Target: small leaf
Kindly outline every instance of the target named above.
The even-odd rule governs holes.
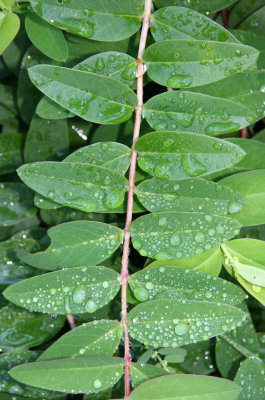
[[[131,118],[134,109],[137,105],[137,98],[134,92],[127,86],[111,78],[87,72],[80,71],[67,68],[47,65],[37,65],[29,69],[29,76],[35,86],[51,99],[71,112],[88,121],[103,124],[115,124],[123,122]],[[54,88],[55,84],[56,90]]]
[[[157,8],[161,8],[161,7],[174,5],[179,6],[185,6],[196,10],[207,15],[212,14],[225,8],[236,2],[238,0],[211,0],[211,2],[209,2],[209,0],[192,1],[186,0],[154,0],[155,4]]]
[[[256,286],[251,284],[247,281],[240,275],[236,272],[235,273],[235,277],[238,281],[248,293],[249,293],[255,298],[263,305],[265,306],[265,288],[260,286]]]
[[[52,361],[38,362],[23,364],[13,368],[9,373],[12,377],[20,382],[46,389],[59,391],[67,393],[91,393],[101,391],[114,385],[121,377],[123,373],[123,368],[124,360],[116,357],[80,357],[82,358],[56,360]]]
[[[192,133],[185,132],[185,136],[180,132],[159,131],[146,134],[137,141],[135,147],[138,154],[138,163],[141,169],[150,174],[160,179],[168,179],[172,180],[205,175],[217,171],[221,170],[235,164],[241,160],[245,153],[242,149],[232,143],[226,142],[216,138],[211,138],[204,135],[195,135]]]
[[[1,348],[4,350],[10,350],[18,348],[33,347],[41,344],[47,341],[58,333],[64,324],[66,318],[62,316],[54,316],[46,315],[30,312],[22,308],[16,306],[12,304],[8,304],[0,309],[0,336]]]
[[[129,37],[139,30],[141,23],[141,17],[143,16],[144,0],[123,0],[122,3],[117,0],[108,0],[107,4],[104,0],[93,1],[95,0],[80,0],[77,2],[74,0],[63,1],[51,0],[30,0],[31,5],[36,13],[48,22],[60,28],[79,36],[99,41],[118,41]]]
[[[252,358],[248,358],[241,364],[239,370],[238,369],[234,382],[241,386],[242,390],[237,400],[243,400],[247,399],[252,398],[256,400],[264,400],[264,384],[265,364],[259,360]]]
[[[84,221],[74,221],[55,226],[47,231],[48,234],[51,239],[51,245],[47,250],[34,254],[30,254],[23,250],[18,253],[19,257],[28,264],[46,270],[56,270],[69,267],[98,264],[107,258],[119,247],[121,238],[122,230],[114,226],[98,222]]]
[[[23,155],[23,138],[21,134],[15,133],[6,133],[0,135],[0,175],[10,173],[15,171],[17,167],[23,163],[22,153]]]
[[[96,266],[96,267],[91,266],[89,267],[78,267],[67,270],[58,271],[28,279],[10,286],[4,291],[4,296],[14,303],[21,306],[32,310],[46,313],[67,314],[83,313],[87,312],[92,313],[106,304],[115,297],[120,288],[119,276],[116,272],[108,268]]]
[[[67,43],[61,30],[49,24],[41,18],[35,13],[29,13],[26,17],[25,22],[25,26],[27,34],[32,43],[43,53],[48,57],[55,60],[60,61],[66,61],[68,56],[68,52]]]
[[[217,41],[219,42],[240,43],[232,34],[217,23],[206,16],[188,8],[172,6],[171,7],[161,8],[152,15],[151,20],[151,27],[150,27],[152,35],[156,41],[171,39],[185,39],[208,40]]]
[[[132,337],[146,345],[169,347],[173,348],[192,343],[195,341],[206,340],[241,325],[244,320],[245,314],[241,310],[230,305],[226,305],[218,303],[202,302],[198,301],[164,300],[159,299],[145,302],[133,308],[128,315],[129,332]]]
[[[42,195],[63,205],[79,209],[88,212],[100,212],[116,208],[123,203],[125,191],[129,187],[128,182],[123,176],[109,169],[84,163],[74,162],[39,162],[31,164],[25,164],[18,169],[18,175],[22,181]]]
[[[210,249],[230,239],[239,233],[240,226],[235,220],[226,217],[200,213],[162,212],[145,215],[135,220],[131,225],[130,229],[133,245],[142,255],[157,259],[163,261],[172,259],[185,258],[194,254],[198,254]]]
[[[134,388],[140,384],[150,379],[165,375],[168,375],[168,372],[163,369],[157,367],[157,366],[140,363],[132,363],[130,367],[130,375],[132,382],[132,384],[133,388]]]
[[[156,299],[182,299],[204,301],[211,301],[210,299],[221,303],[235,305],[243,301],[245,297],[245,293],[236,286],[225,280],[219,278],[211,277],[201,272],[190,270],[175,266],[157,266],[134,273],[130,278],[129,284],[136,298],[141,301]]]
[[[102,321],[95,321],[84,324],[68,332],[62,336],[45,351],[41,355],[37,361],[45,361],[65,358],[76,357],[99,356],[112,356],[119,344],[122,328],[120,322],[114,321],[100,320]]]
[[[12,41],[15,37],[20,27],[20,20],[18,16],[14,13],[12,13],[0,12],[0,35],[1,39],[0,46],[0,55],[2,54]]]
[[[157,130],[174,130],[186,132],[186,131],[214,136],[230,133],[249,125],[250,120],[255,120],[254,111],[247,109],[244,105],[229,100],[194,92],[182,91],[174,91],[172,92],[166,92],[153,97],[144,105],[144,116],[151,127]]]
[[[164,40],[147,47],[144,54],[143,59],[147,66],[147,70],[148,76],[158,84],[174,88],[190,87],[203,85],[223,79],[236,73],[248,70],[255,69],[256,62],[260,52],[254,48],[240,44],[216,42],[197,40],[178,39],[176,40]]]
[[[140,201],[148,211],[155,212],[165,211],[198,212],[203,212],[218,215],[223,215],[239,213],[245,203],[244,197],[237,192],[229,189],[224,186],[208,181],[199,178],[173,181],[165,181],[154,178],[153,179],[144,181],[136,187],[135,192]]]

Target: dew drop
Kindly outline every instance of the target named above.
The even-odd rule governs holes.
[[[199,233],[196,233],[195,237],[195,241],[198,242],[203,242],[205,238],[205,235],[201,232],[197,232]]]
[[[52,200],[55,198],[55,192],[53,190],[50,190],[49,192],[48,190],[47,197]]]
[[[181,324],[179,324],[175,326],[175,332],[176,334],[181,336],[187,333],[189,329],[187,325]]]
[[[189,75],[174,75],[168,79],[167,84],[170,87],[174,88],[178,88],[189,87],[192,83],[192,77]]]
[[[100,389],[102,385],[101,381],[98,379],[96,379],[93,383],[95,389]]]
[[[230,200],[228,207],[228,210],[229,214],[238,214],[241,210],[243,206],[243,205],[233,200]]]
[[[92,312],[96,311],[97,307],[94,301],[92,300],[88,300],[85,305],[85,310],[90,313],[94,313]]]
[[[85,302],[87,295],[86,290],[84,286],[79,286],[75,288],[72,295],[74,303],[79,304],[83,304]]]
[[[149,295],[146,289],[142,288],[138,288],[136,289],[135,289],[133,293],[134,293],[135,298],[140,301],[146,301],[149,297]]]
[[[206,134],[209,135],[216,135],[230,133],[236,131],[240,129],[240,124],[236,123],[229,121],[231,122],[226,122],[222,123],[222,122],[217,123],[213,123],[206,126],[205,131]]]

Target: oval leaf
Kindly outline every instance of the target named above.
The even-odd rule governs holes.
[[[157,366],[140,363],[132,363],[130,369],[130,375],[132,382],[132,386],[135,387],[147,380],[155,378],[160,376],[167,375],[168,375],[168,372],[163,369],[157,367]]]
[[[250,398],[254,398],[256,400],[263,400],[264,396],[264,383],[265,363],[260,360],[252,358],[248,358],[241,364],[238,370],[234,382],[242,386],[242,391],[238,399],[238,400],[242,400]]]
[[[10,173],[15,171],[17,167],[23,163],[23,138],[21,134],[15,133],[6,133],[0,135],[0,175]]]
[[[0,56],[13,40],[19,30],[20,26],[20,20],[18,16],[14,13],[10,13],[0,12],[0,35],[1,39],[0,46]]]
[[[147,134],[140,138],[136,143],[135,149],[138,153],[138,163],[141,169],[160,179],[168,179],[172,180],[205,175],[220,170],[237,163],[244,157],[245,153],[241,148],[231,143],[223,141],[219,139],[207,137],[204,135],[196,135],[186,132],[185,135],[179,132],[160,131]]]
[[[211,2],[208,1],[210,0],[154,0],[155,4],[157,8],[174,5],[181,6],[189,7],[207,15],[214,13],[223,9],[229,6],[237,1],[238,0],[211,0]]]

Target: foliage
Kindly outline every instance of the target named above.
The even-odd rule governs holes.
[[[264,0],[153,0],[86,0],[0,0],[0,274],[0,397],[4,400],[48,399],[125,400],[263,400],[264,394],[265,216],[265,71]]]

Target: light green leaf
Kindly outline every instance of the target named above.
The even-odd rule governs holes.
[[[15,37],[20,27],[20,20],[18,16],[14,13],[12,13],[0,12],[0,35],[1,39],[0,46],[0,55],[2,54],[12,41]]]
[[[126,85],[111,78],[87,72],[79,71],[61,67],[45,65],[37,65],[29,69],[29,76],[35,86],[51,99],[68,110],[88,121],[104,124],[115,124],[123,122],[127,120],[132,116],[133,110],[137,105],[137,98],[134,92]]]
[[[45,389],[61,391],[67,393],[88,393],[97,392],[113,386],[121,377],[123,373],[123,368],[124,360],[116,357],[82,357],[80,358],[38,362],[23,364],[13,368],[9,373],[12,377],[20,382]]]
[[[130,375],[132,382],[132,384],[133,388],[134,388],[140,384],[150,379],[165,375],[168,375],[168,372],[156,366],[140,363],[132,363],[130,367]]]
[[[265,193],[265,170],[254,170],[250,171],[244,172],[227,177],[218,182],[219,183],[239,192],[244,195],[246,200],[246,204],[238,215],[233,215],[233,218],[237,219],[242,225],[247,226],[261,224],[265,223],[265,211],[264,207]]]
[[[219,278],[209,276],[203,273],[175,266],[156,266],[137,272],[130,276],[129,285],[138,301],[143,301],[157,299],[182,299],[204,301],[214,301],[226,304],[236,305],[245,299],[245,293],[239,287]]]
[[[172,180],[205,175],[217,171],[221,170],[238,162],[244,157],[245,153],[242,149],[235,145],[216,138],[208,137],[204,135],[196,135],[186,132],[184,136],[181,132],[160,131],[149,133],[137,140],[135,148],[138,153],[138,163],[141,169],[150,174],[160,179],[168,179]]]
[[[0,175],[5,174],[16,171],[14,170],[23,163],[23,158],[22,154],[23,150],[23,135],[16,133],[6,133],[0,135]]]
[[[21,180],[34,190],[42,195],[63,205],[89,212],[98,212],[107,211],[115,208],[122,204],[124,200],[124,195],[129,186],[128,181],[120,174],[109,169],[98,166],[77,162],[39,162],[31,164],[25,164],[18,169],[18,174]]]
[[[101,356],[112,356],[119,344],[122,331],[122,327],[120,322],[116,321],[100,320],[102,321],[95,321],[84,324],[68,332],[62,336],[45,351],[41,355],[37,361],[43,361],[74,357]]]
[[[153,97],[145,104],[143,110],[144,116],[151,127],[157,130],[172,130],[205,134],[212,136],[217,136],[221,134],[227,134],[238,130],[249,125],[250,121],[255,120],[256,116],[253,111],[249,110],[242,104],[229,100],[194,92],[182,91],[172,91],[163,93]]]
[[[176,7],[172,6],[170,7],[162,8],[155,12],[151,17],[151,27],[150,27],[152,35],[156,41],[171,39],[185,39],[208,40],[221,42],[240,43],[232,34],[217,23],[206,16],[195,11],[184,7]]]
[[[259,34],[238,29],[234,29],[229,31],[244,44],[254,47],[260,51],[260,53],[259,57],[257,61],[257,68],[262,70],[265,66],[265,35]],[[241,1],[240,4],[242,3]]]
[[[43,96],[39,102],[36,108],[36,111],[37,115],[44,119],[58,120],[67,118],[71,118],[74,117],[74,114],[64,108],[46,96]]]
[[[265,288],[260,286],[258,286],[251,284],[247,281],[239,274],[236,272],[235,271],[235,276],[238,281],[248,293],[249,293],[255,298],[264,306],[265,306]]]
[[[43,53],[48,57],[55,60],[60,61],[66,61],[68,56],[68,52],[67,43],[61,30],[49,24],[44,20],[34,13],[29,13],[26,17],[25,22],[25,26],[27,34],[32,43]]]
[[[178,347],[185,344],[189,344],[195,341],[206,340],[241,325],[246,315],[238,308],[228,305],[217,303],[195,301],[167,300],[154,300],[145,302],[138,305],[131,310],[128,315],[128,320],[129,332],[132,337],[146,345],[169,347]]]
[[[47,341],[58,333],[64,324],[66,318],[62,316],[53,316],[30,312],[22,308],[16,306],[12,304],[8,304],[0,309],[0,337],[1,347],[4,351],[18,348],[33,347]]]
[[[183,6],[191,8],[207,15],[214,13],[221,10],[222,9],[227,7],[236,2],[238,0],[211,0],[211,2],[208,1],[210,0],[154,0],[155,4],[157,8],[174,5],[179,6]]]
[[[55,226],[47,231],[48,234],[51,239],[51,245],[47,250],[34,254],[30,254],[23,250],[18,253],[19,257],[28,264],[46,270],[56,270],[64,268],[84,265],[94,265],[100,263],[111,255],[119,246],[122,239],[122,230],[114,226],[98,222],[86,221],[74,221]]]
[[[60,28],[80,36],[91,39],[101,41],[118,41],[130,37],[140,28],[143,15],[144,1],[130,0],[124,0],[121,2],[118,0],[108,0],[107,4],[104,0],[80,0],[77,2],[74,0],[63,1],[51,0],[30,0],[31,5],[36,13],[48,22]]]
[[[216,400],[236,400],[240,391],[240,387],[232,382],[230,381],[214,377],[187,375],[171,375],[150,380],[144,383],[135,389],[130,396],[130,400],[155,400],[159,399],[164,400],[209,400],[207,399]]]
[[[244,197],[237,192],[216,183],[198,178],[193,179],[166,181],[154,178],[153,179],[144,181],[136,187],[135,192],[140,201],[148,211],[155,212],[165,211],[198,212],[203,212],[218,215],[234,214],[239,213],[245,203]]]
[[[28,279],[10,286],[4,291],[4,296],[14,303],[21,306],[35,311],[39,311],[44,313],[69,314],[83,313],[87,312],[92,313],[105,305],[114,298],[120,288],[119,276],[116,271],[103,267],[97,266],[95,267],[91,266],[89,267],[78,267],[67,270],[58,271]]]
[[[230,239],[239,233],[240,226],[237,221],[227,217],[210,215],[201,213],[162,212],[145,215],[135,220],[131,225],[130,229],[133,245],[143,256],[147,256],[161,261],[182,258],[201,253],[214,247]]]
[[[264,384],[265,364],[257,359],[249,358],[243,362],[240,367],[237,373],[234,382],[241,386],[242,390],[237,400],[243,400],[252,398],[256,400],[264,400]]]
[[[260,52],[254,48],[240,44],[216,42],[197,40],[178,39],[176,40],[165,40],[156,43],[150,46],[146,49],[142,60],[146,63],[148,76],[158,84],[174,88],[190,87],[203,85],[223,79],[239,72],[255,69],[256,62]]]
[[[263,7],[259,8],[245,19],[243,21],[239,26],[239,29],[241,29],[254,32],[263,34],[264,32],[265,11],[265,7],[263,2]]]

